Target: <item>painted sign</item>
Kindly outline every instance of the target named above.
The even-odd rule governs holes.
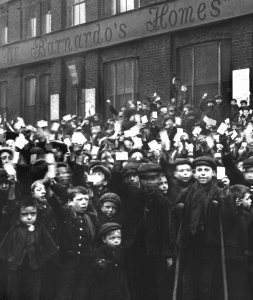
[[[85,24],[81,26],[70,28],[66,30],[51,33],[47,35],[21,42],[11,44],[0,48],[0,69],[12,66],[41,61],[101,48],[146,37],[152,36],[201,25],[208,24],[222,20],[228,19],[253,13],[253,4],[252,0],[240,0],[240,5],[237,0],[180,0],[135,10],[98,21]]]
[[[233,98],[237,100],[239,107],[240,105],[240,101],[242,100],[246,100],[249,104],[250,92],[250,69],[248,68],[246,69],[234,70],[233,73]]]

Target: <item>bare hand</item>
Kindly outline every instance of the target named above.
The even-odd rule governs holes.
[[[173,264],[173,259],[172,258],[168,258],[170,259],[167,259],[167,267],[168,271],[172,266]]]

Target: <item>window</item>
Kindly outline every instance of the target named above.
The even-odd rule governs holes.
[[[45,74],[41,76],[40,81],[40,117],[41,119],[50,120],[50,76],[49,74]]]
[[[73,26],[85,23],[86,21],[86,3],[82,0],[73,0],[72,13],[72,24]]]
[[[141,7],[140,6],[140,0],[105,0],[105,17],[111,16],[116,14],[121,13]]]
[[[25,79],[25,119],[27,124],[35,125],[35,104],[36,86],[36,78],[34,77],[29,77]]]
[[[66,112],[67,113],[78,115],[82,115],[82,89],[85,69],[84,68],[84,61],[83,57],[77,57],[66,61],[67,82],[66,83],[67,93]]]
[[[51,32],[51,0],[43,0],[41,4],[41,32],[42,34],[46,34]]]
[[[221,42],[216,42],[197,45],[180,49],[180,62],[181,66],[180,73],[181,84],[186,84],[193,100],[194,107],[198,107],[199,102],[204,93],[208,94],[207,98],[212,98],[218,94],[223,94],[224,101],[228,101],[231,81],[231,46],[229,41],[219,41]]]
[[[1,117],[7,119],[7,82],[0,82],[0,113]]]
[[[127,60],[119,61],[111,63],[107,63],[105,66],[105,72],[104,77],[106,81],[105,84],[105,100],[110,99],[114,107],[119,110],[122,105],[126,105],[128,100],[132,100],[134,101],[138,100],[139,96],[138,91],[138,59],[129,59]]]
[[[0,6],[0,45],[3,45],[8,43],[8,18],[7,3],[6,3]]]
[[[22,22],[23,28],[22,26],[23,34],[23,38],[27,38],[34,37],[37,35],[37,22],[39,9],[38,2],[33,1],[23,0],[22,15]]]

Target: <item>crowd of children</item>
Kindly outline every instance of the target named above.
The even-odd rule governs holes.
[[[253,299],[253,229],[251,195],[253,191],[253,117],[250,103],[241,100],[239,107],[236,99],[231,99],[230,104],[224,103],[221,95],[209,100],[205,93],[197,109],[190,106],[187,86],[182,86],[180,93],[166,103],[156,94],[148,101],[130,101],[117,111],[108,100],[108,105],[113,118],[104,121],[101,115],[95,113],[84,118],[68,115],[58,122],[38,121],[36,125],[27,124],[19,117],[13,121],[1,120],[0,129],[0,265],[0,299],[17,300],[138,300],[144,299],[155,300],[202,300],[217,299],[246,300]]]

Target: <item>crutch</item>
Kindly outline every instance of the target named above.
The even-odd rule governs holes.
[[[174,283],[173,292],[173,298],[171,299],[176,300],[177,300],[177,290],[178,284],[179,274],[180,258],[180,251],[181,253],[180,249],[179,251],[176,262],[175,275]]]
[[[226,269],[225,258],[225,250],[224,246],[223,231],[222,220],[221,213],[219,210],[219,223],[220,229],[221,247],[221,256],[222,268],[223,282],[224,296],[224,300],[228,300],[228,296],[227,279]]]

